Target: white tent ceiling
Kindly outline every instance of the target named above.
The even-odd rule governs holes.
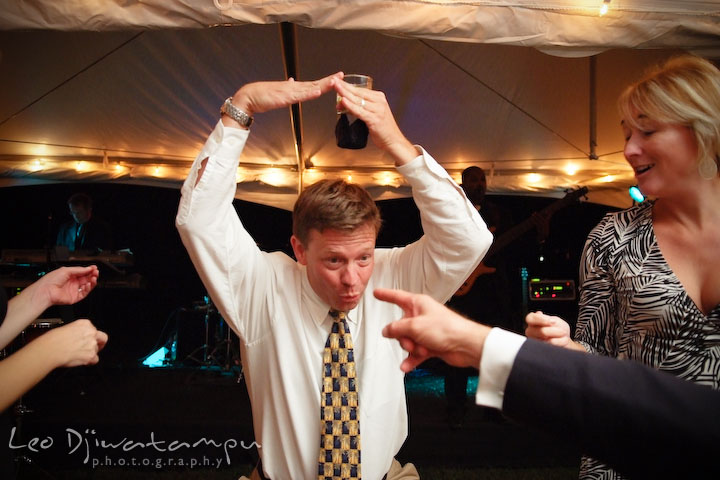
[[[219,104],[239,86],[250,81],[285,78],[288,68],[301,80],[317,78],[339,70],[372,74],[376,88],[385,91],[400,126],[411,141],[422,144],[454,175],[470,164],[480,165],[490,173],[490,192],[562,196],[565,189],[580,185],[590,188],[590,200],[617,206],[629,205],[625,190],[634,182],[622,156],[623,141],[614,104],[621,89],[649,65],[684,48],[714,59],[720,57],[720,2],[612,1],[608,15],[598,16],[599,1],[387,1],[233,1],[101,0],[89,1],[5,0],[0,11],[0,186],[51,181],[112,181],[177,187],[218,116]],[[289,109],[259,115],[238,170],[238,198],[290,209],[300,185],[325,176],[348,175],[368,187],[377,199],[409,195],[409,191],[377,149],[341,150],[334,144],[334,96],[303,104],[295,120],[302,128],[301,144],[294,133]]]

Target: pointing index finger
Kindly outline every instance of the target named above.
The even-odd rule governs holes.
[[[374,295],[377,299],[388,302],[393,303],[399,306],[404,309],[410,306],[412,294],[403,291],[384,288],[376,288],[374,291]]]

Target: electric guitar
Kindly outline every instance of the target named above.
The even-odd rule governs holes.
[[[535,227],[537,221],[531,216],[513,227],[503,234],[496,238],[484,258],[489,258]],[[588,191],[588,187],[582,187],[566,194],[563,198],[556,201],[536,213],[548,219],[557,211],[582,197],[586,195]],[[469,292],[477,278],[484,274],[494,273],[497,268],[486,266],[482,261],[456,292],[453,296],[461,296],[465,295]]]

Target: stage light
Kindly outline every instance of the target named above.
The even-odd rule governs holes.
[[[608,11],[609,9],[609,5],[611,0],[603,0],[603,1],[600,8],[599,14],[600,16],[604,16]]]
[[[261,181],[264,183],[274,187],[280,187],[287,183],[286,179],[287,175],[279,168],[271,167],[266,170],[260,177]]]
[[[151,368],[166,366],[165,360],[169,350],[164,346],[159,349],[147,357],[142,363],[144,365]]]
[[[379,183],[384,186],[388,186],[393,184],[395,180],[395,179],[394,175],[390,172],[382,172],[379,179]]]
[[[645,199],[644,195],[642,193],[637,186],[636,184],[635,186],[631,186],[629,189],[629,194],[630,196],[635,202],[640,203],[644,201]]]
[[[29,170],[34,172],[38,171],[43,170],[44,166],[44,159],[38,158],[31,162],[29,166]]]
[[[540,174],[536,173],[528,173],[526,177],[528,183],[532,184],[536,184],[541,182],[543,178],[544,177]]]
[[[577,165],[570,163],[565,166],[564,170],[567,175],[572,176],[573,176],[578,172],[579,168]]]

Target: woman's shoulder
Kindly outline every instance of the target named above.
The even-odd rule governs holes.
[[[590,232],[587,239],[587,245],[604,248],[610,245],[623,245],[629,242],[634,242],[642,238],[648,238],[648,235],[652,236],[652,202],[647,201],[626,209],[607,213],[602,219]]]
[[[611,227],[615,230],[621,231],[626,230],[633,230],[642,225],[648,224],[652,224],[652,211],[653,201],[647,201],[622,210],[607,213],[595,228],[604,230]]]

